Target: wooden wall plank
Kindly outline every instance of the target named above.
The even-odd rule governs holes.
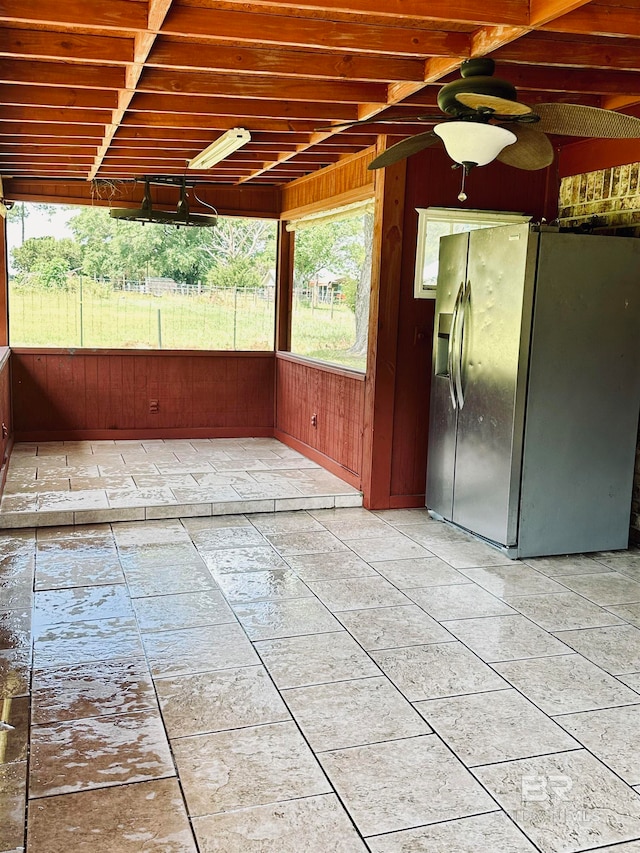
[[[274,424],[274,355],[270,353],[145,353],[125,351],[32,350],[20,348],[12,352],[13,372],[12,391],[16,438],[24,440],[36,437],[40,440],[90,437],[98,435],[150,437],[272,434]],[[151,413],[150,400],[158,400],[158,413]]]

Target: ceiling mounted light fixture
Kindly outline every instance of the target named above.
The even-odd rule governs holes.
[[[249,131],[243,128],[233,128],[223,134],[214,142],[188,162],[188,168],[193,169],[208,169],[239,149],[251,140],[251,135]]]
[[[461,165],[480,166],[486,165],[491,162],[508,146],[516,142],[517,138],[513,132],[501,126],[468,121],[454,121],[436,125],[433,130],[442,140],[448,153],[452,160]]]

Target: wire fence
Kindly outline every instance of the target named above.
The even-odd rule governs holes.
[[[274,347],[274,288],[205,288],[199,285],[165,286],[167,281],[127,282],[94,282],[91,278],[81,277],[68,289],[10,286],[10,337],[12,346],[34,346],[240,350],[268,350]]]

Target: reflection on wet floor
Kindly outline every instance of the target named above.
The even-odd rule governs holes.
[[[0,853],[25,850],[25,804],[28,808],[26,853],[371,853],[506,851],[553,853],[602,849],[636,853],[640,839],[640,550],[508,563],[500,553],[430,519],[423,509],[374,513],[357,507],[6,531],[0,542]],[[521,808],[521,778],[571,777],[573,792],[561,809]],[[589,812],[588,826],[571,817]]]

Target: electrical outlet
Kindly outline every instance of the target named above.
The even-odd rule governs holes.
[[[318,417],[316,413],[313,413],[311,417],[311,426],[315,428],[317,428],[318,422]]]
[[[159,401],[156,399],[151,399],[153,400],[149,400],[149,413],[152,414],[157,414],[159,411]]]

